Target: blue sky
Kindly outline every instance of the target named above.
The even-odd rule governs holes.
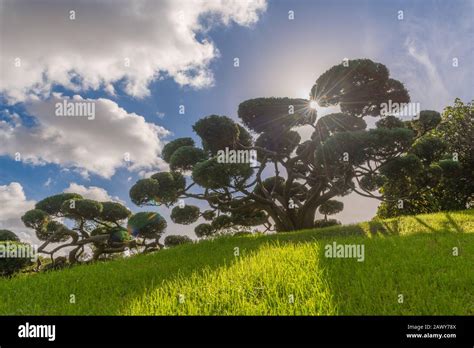
[[[193,136],[192,126],[199,118],[212,114],[227,115],[236,119],[237,104],[247,99],[263,96],[305,97],[319,75],[345,58],[368,58],[387,65],[393,77],[405,83],[413,101],[421,103],[421,108],[440,111],[457,97],[467,101],[473,98],[474,45],[472,17],[474,10],[473,1],[375,1],[311,1],[307,0],[293,1],[279,0],[250,4],[243,1],[230,4],[207,6],[211,1],[191,5],[191,1],[171,2],[164,0],[149,6],[156,18],[128,18],[144,25],[135,32],[101,29],[119,20],[117,6],[132,6],[126,1],[111,3],[104,1],[98,10],[94,2],[78,1],[60,6],[51,1],[37,1],[39,16],[31,17],[27,1],[1,1],[2,74],[0,120],[4,122],[0,132],[0,201],[3,197],[0,216],[3,226],[29,232],[21,227],[13,208],[5,208],[6,203],[17,209],[29,208],[37,200],[63,191],[73,184],[82,186],[93,195],[107,195],[123,201],[134,211],[141,210],[130,202],[127,191],[142,176],[161,169],[164,164],[148,158],[159,152],[165,142],[178,137]],[[51,93],[97,100],[101,98],[114,104],[104,102],[104,109],[113,116],[115,103],[138,129],[145,126],[151,135],[158,134],[159,140],[148,146],[131,132],[111,134],[106,127],[101,128],[103,135],[92,132],[94,126],[82,124],[56,128],[44,114],[44,107],[51,98]],[[346,209],[336,217],[345,222],[366,220],[374,215],[378,202],[351,195],[344,198]],[[107,152],[102,149],[128,143],[133,153],[150,151],[132,168],[114,163],[107,167]],[[123,76],[107,65],[109,52],[119,52],[124,46],[137,54],[132,63],[146,57]],[[184,10],[183,32],[175,30],[172,19],[167,25],[156,24],[161,17],[176,11]],[[68,139],[78,139],[77,147],[89,142],[88,155],[76,155]],[[23,73],[12,72],[11,62],[19,54],[25,62]],[[77,10],[77,22],[57,23],[71,8]],[[191,233],[192,228],[173,225],[169,220],[168,233]],[[104,20],[93,13],[111,9]],[[16,147],[23,156],[21,161],[14,161]],[[41,21],[41,10],[54,20]],[[185,105],[185,115],[178,114],[179,105]],[[88,28],[101,28],[96,34],[87,32]],[[93,78],[99,74],[103,81],[97,85]],[[294,20],[289,20],[287,11],[294,11]],[[234,58],[239,58],[240,67],[233,67]],[[38,125],[42,127],[41,134],[36,134]],[[88,166],[88,156],[95,165]],[[459,66],[452,66],[456,57]],[[146,123],[138,122],[141,115]],[[321,116],[329,111],[319,110]],[[161,129],[151,128],[152,123]],[[167,217],[166,209],[160,210]]]

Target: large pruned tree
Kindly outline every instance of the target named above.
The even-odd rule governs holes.
[[[75,193],[60,193],[46,198],[36,203],[35,208],[27,212],[22,216],[22,220],[25,225],[35,230],[37,238],[42,242],[37,251],[49,255],[53,261],[54,256],[61,251],[67,250],[69,263],[75,263],[84,259],[84,255],[88,250],[92,251],[92,259],[96,260],[107,255],[121,253],[129,249],[133,248],[139,252],[160,249],[159,239],[167,225],[165,219],[155,212],[140,212],[133,215],[126,207],[117,202],[100,202],[84,198],[80,195]]]
[[[202,148],[198,148],[192,138],[179,138],[164,146],[163,157],[172,171],[157,173],[136,183],[130,191],[131,200],[138,205],[164,205],[168,207],[181,203],[173,209],[172,218],[174,222],[190,224],[202,217],[209,222],[197,225],[195,232],[200,237],[209,236],[220,230],[238,226],[252,226],[263,225],[267,230],[288,231],[314,227],[316,210],[334,197],[346,195],[354,191],[370,197],[374,196],[372,192],[383,184],[379,174],[380,168],[399,158],[411,144],[415,136],[415,131],[404,127],[381,127],[367,130],[363,116],[379,116],[383,102],[406,103],[411,99],[402,83],[389,77],[389,72],[385,65],[363,58],[335,66],[319,77],[311,90],[310,99],[272,98],[260,98],[248,100],[239,105],[238,114],[242,124],[237,123],[227,116],[212,115],[201,119],[192,127],[201,140]],[[339,106],[341,111],[318,118],[315,103],[323,107]],[[189,198],[205,201],[211,208],[201,213],[197,206],[182,205]],[[312,126],[313,132],[310,140],[302,141],[296,127]],[[185,173],[190,173],[190,182],[186,184]],[[248,161],[239,161],[246,153]]]

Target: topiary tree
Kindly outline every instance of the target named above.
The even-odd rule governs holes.
[[[38,252],[49,255],[54,261],[54,255],[64,248],[68,248],[68,262],[73,263],[80,261],[87,249],[92,250],[92,258],[95,260],[108,255],[123,252],[129,248],[134,248],[140,251],[146,251],[159,248],[158,240],[166,227],[166,222],[159,214],[142,212],[134,215],[122,204],[115,202],[99,202],[88,199],[84,199],[81,195],[73,193],[62,193],[44,199],[38,202],[33,209],[25,213],[21,219],[26,226],[35,230],[37,238],[44,242],[38,247]],[[128,218],[128,225],[124,224]],[[153,240],[150,244],[149,239]]]
[[[188,236],[180,235],[170,235],[166,237],[164,241],[166,247],[172,247],[184,244],[192,243],[192,241]]]
[[[417,138],[407,150],[403,156],[381,170],[387,179],[381,190],[388,199],[379,206],[377,215],[383,218],[424,213],[430,213],[445,210],[458,210],[470,207],[474,196],[474,185],[472,178],[474,171],[474,158],[472,147],[474,140],[474,126],[472,121],[474,116],[474,106],[472,102],[464,105],[461,100],[456,99],[454,105],[446,107],[442,115],[434,111],[422,111],[418,120],[404,123],[404,127],[414,130],[417,134]]]
[[[344,206],[345,205],[341,202],[336,200],[329,200],[322,204],[321,204],[319,208],[319,212],[324,215],[324,220],[328,221],[327,220],[327,216],[336,214],[342,211]]]
[[[265,230],[288,231],[314,227],[316,210],[332,198],[356,192],[366,196],[379,198],[371,192],[383,185],[384,179],[380,174],[381,168],[393,161],[402,161],[401,156],[410,147],[416,136],[416,130],[402,126],[392,119],[390,126],[367,130],[363,117],[380,115],[383,102],[407,103],[410,99],[402,83],[391,78],[385,66],[363,58],[335,66],[319,77],[311,90],[310,100],[285,98],[260,98],[248,100],[239,105],[238,112],[242,125],[225,116],[213,115],[200,119],[193,127],[202,144],[201,150],[191,138],[180,138],[170,142],[164,148],[163,157],[170,165],[171,171],[159,175],[180,178],[179,185],[169,185],[156,176],[138,181],[130,191],[131,198],[137,205],[163,205],[171,207],[181,199],[194,199],[206,202],[210,209],[199,215],[211,223],[201,223],[194,229],[197,237],[205,237],[232,226],[264,226]],[[193,209],[176,210],[171,219],[179,223],[197,222],[197,209]],[[342,111],[318,118],[315,103],[323,107],[339,106]],[[313,132],[310,140],[302,141],[297,129],[302,126],[311,127]],[[186,185],[180,174],[185,171],[191,173],[190,182]],[[161,192],[165,187],[170,192],[166,195]],[[180,214],[189,214],[186,218]]]

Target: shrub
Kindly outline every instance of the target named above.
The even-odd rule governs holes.
[[[165,246],[170,247],[172,247],[183,244],[192,243],[192,241],[188,236],[180,235],[170,235],[166,237],[164,241],[165,242]]]

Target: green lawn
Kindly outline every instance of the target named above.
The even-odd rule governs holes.
[[[398,315],[474,315],[474,210],[460,212],[440,213],[346,226],[262,236],[226,237],[125,259],[76,267],[60,271],[0,280],[0,314],[21,315],[274,315]],[[364,244],[365,258],[362,263],[353,258],[325,258],[324,247],[334,241],[340,244]],[[455,246],[459,251],[459,256],[452,256]],[[75,294],[75,303],[70,303],[70,294]],[[399,303],[399,295],[403,295],[403,303]],[[240,256],[235,256],[236,248]]]

